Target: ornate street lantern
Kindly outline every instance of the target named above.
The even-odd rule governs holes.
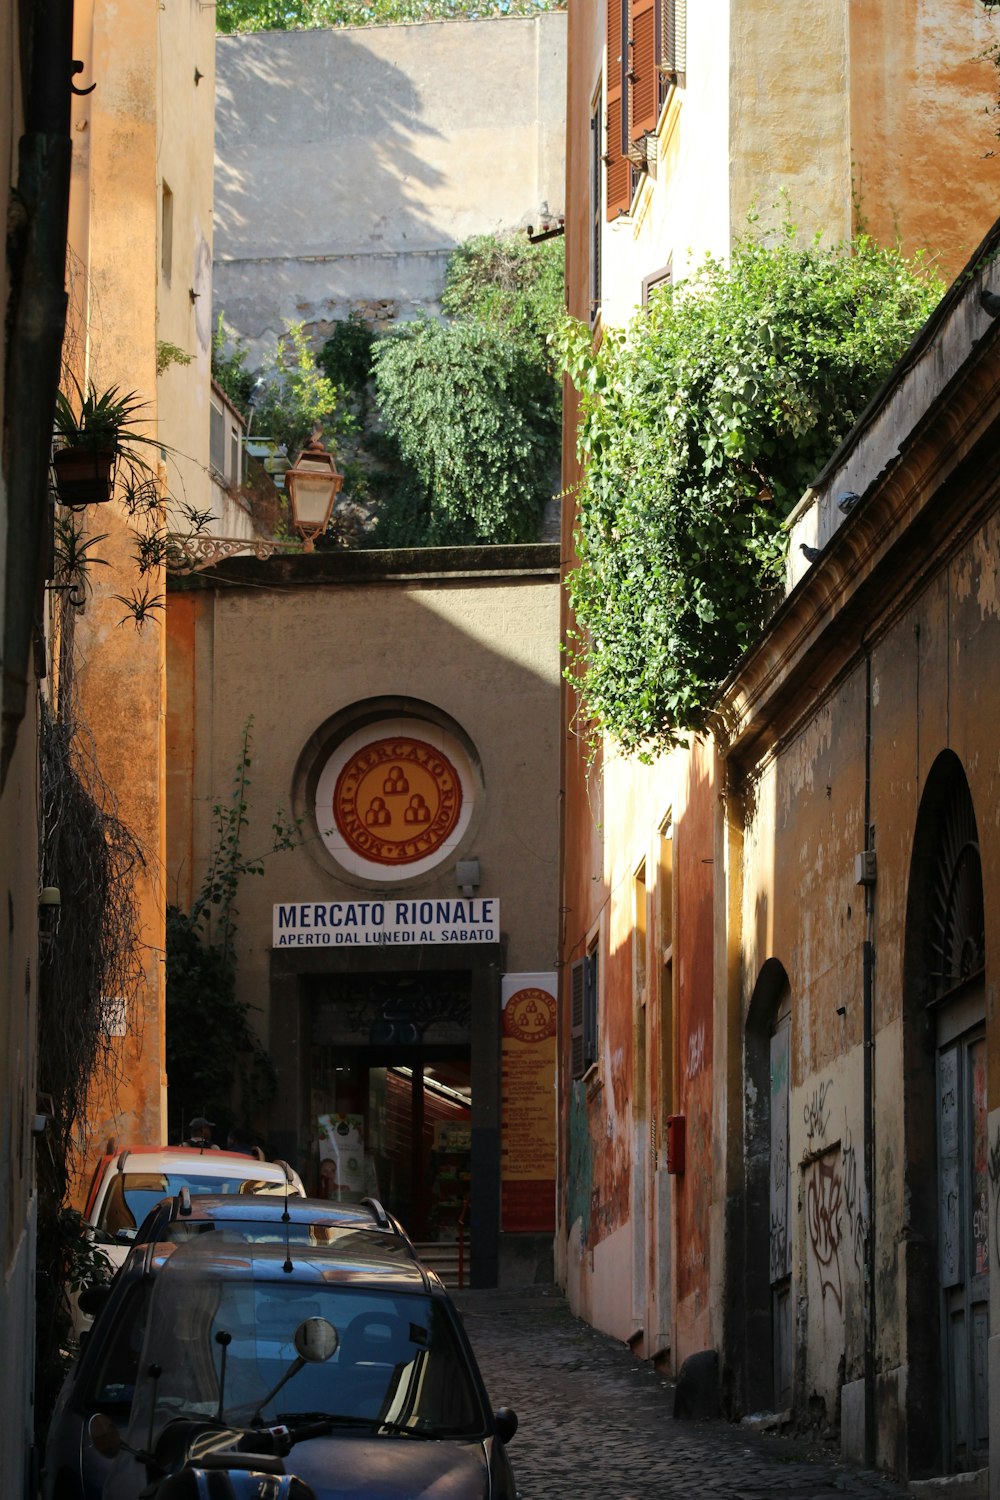
[[[324,447],[318,427],[284,477],[291,505],[293,525],[303,538],[305,553],[314,551],[314,538],[325,530],[329,523],[335,499],[343,483],[343,477],[337,469],[334,458]]]

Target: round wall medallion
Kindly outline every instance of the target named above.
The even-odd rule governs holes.
[[[422,720],[404,719],[377,722],[343,740],[322,770],[316,789],[316,817],[321,838],[338,862],[355,874],[379,881],[405,879],[422,874],[455,853],[469,822],[474,798],[474,781],[466,754],[456,740],[434,724]]]
[[[456,826],[462,806],[462,787],[457,771],[443,752],[417,738],[401,736],[376,740],[355,753],[339,773],[333,797],[334,820],[347,845],[363,858],[387,865],[408,865],[434,854],[446,842]]]
[[[523,1042],[543,1041],[557,1034],[556,1003],[554,997],[542,989],[533,987],[520,990],[510,997],[503,1010],[502,1032],[504,1036],[509,1036]]]

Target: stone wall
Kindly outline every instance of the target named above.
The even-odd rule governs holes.
[[[213,296],[228,325],[247,341],[256,365],[289,320],[303,320],[319,340],[329,335],[333,321],[356,311],[374,326],[438,310],[448,256],[456,245],[475,233],[542,225],[562,213],[564,185],[565,13],[526,18],[219,37]]]

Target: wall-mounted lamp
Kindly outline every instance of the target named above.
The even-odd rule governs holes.
[[[473,897],[475,889],[480,885],[480,863],[478,859],[457,861],[455,868],[456,882],[465,897]]]
[[[335,499],[343,483],[343,477],[337,469],[334,458],[324,447],[320,433],[317,429],[284,476],[292,510],[293,525],[303,537],[305,553],[314,551],[314,538],[325,530],[330,520]]]

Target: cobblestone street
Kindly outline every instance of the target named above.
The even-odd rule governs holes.
[[[573,1317],[558,1292],[533,1289],[523,1292],[455,1292],[494,1406],[510,1405],[518,1412],[520,1428],[509,1448],[521,1500],[563,1500],[587,1496],[619,1500],[767,1500],[771,1496],[802,1500],[848,1495],[856,1500],[885,1500],[905,1493],[885,1478],[840,1463],[832,1450],[818,1443],[766,1435],[723,1422],[699,1423],[673,1420],[673,1387],[618,1343]]]

